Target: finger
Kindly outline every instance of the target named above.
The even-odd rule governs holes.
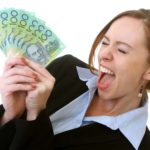
[[[25,84],[26,83],[30,84],[28,83],[36,83],[37,82],[36,78],[27,77],[25,76],[15,75],[7,78],[5,78],[4,83],[5,84],[11,84],[24,83]]]
[[[49,72],[41,65],[30,60],[26,59],[25,59],[29,67],[36,71],[38,73],[47,78],[49,78],[51,76]]]
[[[55,82],[55,79],[50,73],[49,76],[44,76],[40,74],[37,72],[35,72],[37,77],[36,78],[37,81],[42,82],[45,84],[50,84]]]
[[[35,72],[31,69],[30,68],[25,66],[23,67],[24,66],[20,67],[22,66],[16,66],[18,67],[14,67],[10,69],[6,72],[3,74],[3,76],[8,77],[15,75],[20,75],[29,77],[36,78],[37,77]]]
[[[3,86],[3,89],[1,89],[2,94],[3,93],[7,93],[21,91],[27,91],[34,90],[36,88],[36,84],[10,84],[12,85],[7,85]]]
[[[10,59],[6,61],[4,67],[4,71],[6,71],[15,66],[16,65],[26,65],[27,64],[24,58],[22,57],[17,57],[15,58],[8,58]]]

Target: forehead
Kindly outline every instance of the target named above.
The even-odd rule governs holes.
[[[145,34],[143,22],[141,20],[130,17],[123,17],[121,18],[120,18],[113,22],[109,29],[106,33],[106,37],[107,36],[115,40],[117,40],[131,43],[132,45],[136,44],[140,42],[140,44],[145,44],[143,43],[145,40]]]

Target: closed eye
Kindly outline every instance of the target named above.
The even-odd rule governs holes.
[[[100,44],[105,45],[110,45],[106,42],[102,41],[102,43]]]
[[[118,49],[118,51],[124,54],[126,54],[126,51],[122,50],[123,49]]]

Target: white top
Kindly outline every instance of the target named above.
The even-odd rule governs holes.
[[[84,93],[56,112],[50,116],[50,120],[51,120],[54,133],[54,134],[58,134],[62,132],[77,128],[87,123],[88,124],[92,122],[96,122],[104,125],[108,127],[113,130],[115,130],[119,129],[124,136],[128,139],[135,149],[138,149],[146,130],[146,126],[148,117],[148,101],[147,101],[140,107],[131,111],[115,116],[95,116],[85,117],[85,114],[88,107],[92,99],[97,88],[96,85],[98,78],[97,76],[92,74],[89,69],[78,67],[77,66],[77,71],[80,79],[84,81],[87,81],[86,84],[89,90]]]

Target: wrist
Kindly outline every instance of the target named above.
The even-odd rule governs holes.
[[[36,120],[39,114],[39,112],[35,110],[29,110],[31,111],[27,111],[27,115],[26,119],[27,121],[31,121]]]
[[[5,124],[11,120],[14,119],[14,116],[10,115],[9,113],[5,112],[1,118],[0,120],[0,124],[1,126]]]

